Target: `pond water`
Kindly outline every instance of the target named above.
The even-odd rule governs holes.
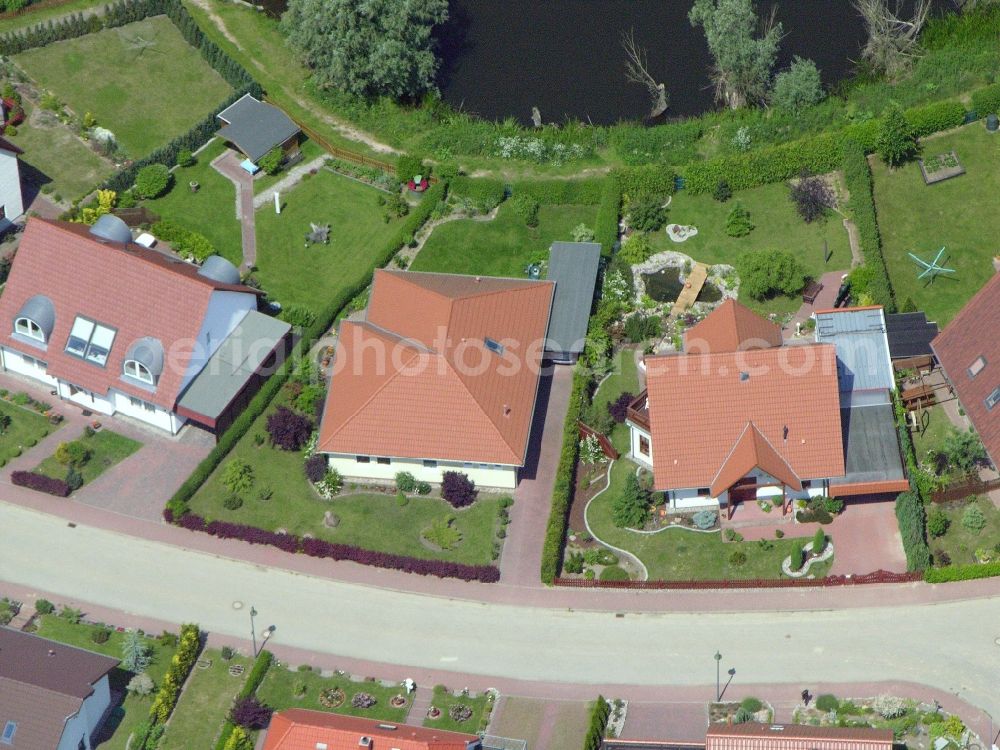
[[[680,267],[669,267],[660,271],[641,275],[645,285],[646,292],[652,299],[661,302],[675,302],[684,286],[680,280]],[[721,301],[722,293],[720,289],[710,282],[705,282],[696,301],[713,303]]]

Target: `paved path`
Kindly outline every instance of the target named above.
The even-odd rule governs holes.
[[[807,683],[900,680],[936,685],[1000,716],[1000,692],[995,689],[1000,663],[1000,598],[992,580],[983,599],[933,604],[894,604],[890,595],[874,606],[824,611],[731,612],[744,602],[734,591],[714,596],[729,611],[640,613],[627,606],[618,611],[583,611],[557,603],[542,606],[494,603],[361,586],[224,558],[223,543],[210,552],[196,552],[85,526],[72,527],[52,516],[0,504],[0,526],[4,531],[0,578],[58,596],[175,622],[195,620],[210,632],[245,638],[247,607],[252,604],[265,620],[276,625],[275,642],[314,652],[338,654],[343,658],[408,666],[411,671],[446,670],[501,679],[591,685],[688,686],[705,684],[713,649],[720,647],[743,681]],[[577,601],[580,607],[601,607],[604,598],[590,593]],[[802,599],[803,607],[836,606],[835,601]]]
[[[852,268],[859,266],[864,264],[864,256],[860,246],[859,232],[856,225],[850,219],[844,218],[843,223],[848,235],[852,258]]]
[[[241,222],[243,261],[243,268],[247,269],[254,266],[256,262],[256,247],[254,205],[253,184],[253,177],[240,166],[241,159],[233,150],[227,149],[224,153],[211,162],[211,166],[234,184],[236,192],[236,216]]]
[[[297,165],[291,169],[285,177],[253,197],[253,209],[259,209],[269,203],[273,203],[275,193],[280,193],[292,188],[300,182],[303,176],[311,170],[321,168],[328,157],[324,155],[307,162]]]
[[[819,280],[823,287],[817,296],[814,303],[803,303],[797,312],[783,328],[783,334],[786,339],[794,337],[796,330],[796,324],[800,323],[804,324],[810,317],[814,311],[833,308],[841,282],[841,277],[848,271],[832,271],[823,274]],[[812,340],[811,332],[808,339]]]
[[[511,509],[511,519],[501,561],[501,579],[504,583],[520,586],[539,586],[541,555],[550,508],[555,477],[561,451],[562,433],[571,394],[573,367],[555,365],[551,378],[545,378],[540,388],[528,453],[532,463],[524,468],[521,480],[515,492],[515,503]]]

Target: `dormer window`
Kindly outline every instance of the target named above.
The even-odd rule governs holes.
[[[28,318],[21,317],[16,319],[15,324],[15,332],[19,334],[36,340],[45,343],[45,334],[41,327],[34,321]]]
[[[151,385],[155,382],[152,374],[146,366],[141,363],[134,360],[126,360],[123,367],[124,373],[127,376]]]
[[[111,328],[83,317],[78,316],[74,321],[65,349],[67,353],[80,357],[100,366],[105,366],[117,332]]]

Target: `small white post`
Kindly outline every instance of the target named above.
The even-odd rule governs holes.
[[[281,211],[280,200],[280,194],[277,190],[274,193],[274,205],[276,214],[280,215]]]

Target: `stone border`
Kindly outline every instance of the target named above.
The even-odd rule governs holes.
[[[642,581],[649,580],[648,569],[638,556],[628,551],[614,546],[608,543],[595,534],[589,523],[588,515],[589,507],[594,500],[610,488],[610,479],[611,471],[615,461],[610,461],[608,465],[607,473],[606,477],[607,481],[606,486],[594,495],[587,503],[584,509],[584,520],[587,531],[595,541],[604,546],[635,562],[643,575]]]
[[[932,159],[950,156],[955,160],[956,165],[949,167],[947,166],[929,173],[925,165],[925,159],[922,158],[918,160],[919,168],[924,181],[926,185],[931,185],[965,174],[966,170],[962,165],[956,152],[953,148],[950,151],[935,155]]]
[[[831,539],[827,538],[826,546],[823,552],[819,556],[812,558],[807,558],[804,563],[802,568],[798,571],[791,571],[791,556],[785,558],[782,564],[782,572],[791,578],[795,579],[804,578],[808,573],[809,569],[813,563],[823,562],[830,559],[834,553],[834,546]],[[803,547],[803,551],[807,553],[811,551],[814,543],[810,541]]]

